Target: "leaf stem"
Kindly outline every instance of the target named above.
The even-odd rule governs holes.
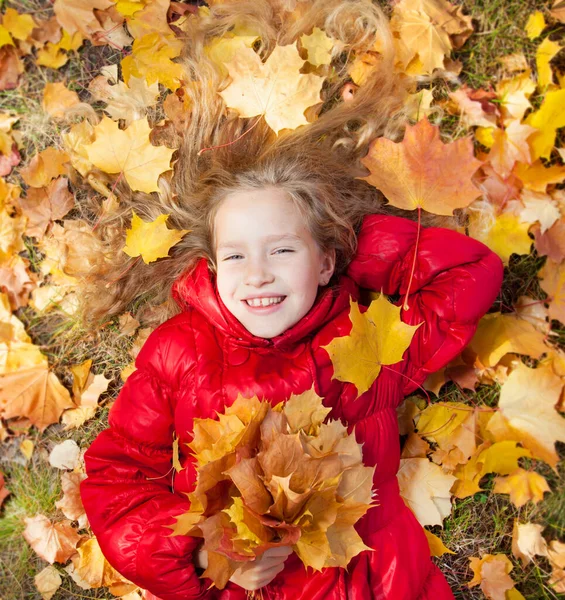
[[[421,227],[421,208],[422,207],[418,206],[418,221],[417,234],[413,260],[410,276],[403,305],[404,310],[409,310],[408,298],[414,274],[419,242]]]

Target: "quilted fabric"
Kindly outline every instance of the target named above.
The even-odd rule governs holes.
[[[375,466],[374,488],[380,504],[368,512],[355,527],[371,550],[354,557],[347,569],[333,568],[307,572],[294,553],[287,559],[284,570],[262,590],[263,597],[281,600],[366,600],[370,599],[409,600],[422,599],[445,600],[453,597],[445,579],[431,561],[423,530],[400,498],[396,477],[400,455],[396,408],[403,397],[459,353],[470,340],[482,315],[491,307],[501,285],[503,269],[500,259],[481,243],[451,230],[431,228],[421,230],[415,271],[407,308],[401,318],[410,325],[422,322],[401,362],[382,371],[371,388],[357,399],[355,386],[332,379],[332,363],[322,346],[350,332],[349,299],[361,300],[363,288],[393,295],[406,293],[415,249],[417,224],[399,217],[369,215],[362,224],[356,256],[334,287],[321,289],[311,311],[292,327],[271,340],[253,336],[228,312],[216,292],[214,278],[204,258],[175,282],[172,294],[184,311],[157,328],[150,336],[136,359],[137,368],[127,380],[109,414],[109,428],[101,432],[84,456],[88,478],[81,483],[81,495],[92,528],[108,561],[124,576],[163,600],[217,599],[236,600],[246,598],[246,591],[230,581],[224,590],[210,589],[211,580],[199,576],[192,559],[201,539],[184,536],[170,537],[169,525],[189,506],[185,493],[194,490],[195,470],[185,444],[191,440],[193,418],[213,418],[240,394],[279,402],[313,387],[331,410],[328,419],[341,419],[363,444],[364,463]],[[173,431],[179,435],[182,471],[177,474],[171,467]]]

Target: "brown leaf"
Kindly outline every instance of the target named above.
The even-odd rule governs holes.
[[[66,563],[73,554],[77,551],[76,547],[78,543],[82,538],[72,526],[70,521],[64,521],[57,523],[52,523],[48,518],[43,515],[23,518],[27,525],[22,535],[37,554],[42,558],[51,564],[55,562]]]
[[[55,502],[55,507],[60,509],[67,518],[78,521],[78,528],[82,529],[88,526],[88,521],[82,501],[80,493],[80,482],[87,478],[85,473],[73,472],[61,472],[61,485],[63,493],[63,497],[59,500]]]
[[[60,175],[65,175],[67,170],[66,165],[69,160],[69,156],[64,152],[53,147],[49,147],[33,157],[29,164],[19,172],[27,185],[38,188],[48,185],[52,180]]]
[[[18,55],[15,47],[6,45],[0,48],[0,91],[3,90],[13,89],[18,86],[19,78],[24,69],[23,64]]]
[[[45,234],[47,228],[52,221],[58,219],[62,219],[74,206],[74,197],[68,188],[68,180],[64,177],[59,177],[51,182],[48,186],[39,188],[30,188],[27,193],[27,197],[19,199],[19,203],[23,213],[28,219],[26,230],[26,235],[38,238],[42,238]]]
[[[86,37],[90,38],[95,33],[101,30],[101,26],[94,13],[94,10],[104,10],[113,5],[112,0],[55,0],[53,8],[58,21],[63,28],[71,34],[79,31]]]
[[[42,107],[47,114],[53,118],[64,118],[68,109],[81,103],[77,93],[68,89],[63,81],[54,83],[48,82],[45,86],[43,93]]]

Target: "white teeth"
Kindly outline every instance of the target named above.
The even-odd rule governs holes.
[[[272,298],[257,298],[245,300],[249,305],[255,307],[264,306],[268,306],[273,304],[277,304],[283,301],[285,297],[276,297]]]

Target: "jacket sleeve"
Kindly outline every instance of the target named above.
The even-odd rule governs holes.
[[[443,367],[469,343],[480,319],[492,305],[501,286],[503,275],[503,267],[501,259],[481,242],[449,229],[429,227],[421,229],[414,272],[407,304],[409,309],[400,311],[403,322],[413,325],[421,323],[403,359],[403,395],[412,392],[432,373]],[[417,223],[401,217],[369,214],[364,220],[358,238],[358,252],[348,267],[347,274],[361,287],[391,295],[401,295],[394,303],[403,306],[416,249]]]
[[[174,517],[190,508],[187,496],[171,492],[173,428],[172,388],[164,368],[162,349],[167,343],[163,330],[164,324],[150,335],[136,359],[136,370],[127,379],[109,413],[109,428],[101,432],[84,455],[87,475],[80,488],[81,496],[91,527],[108,562],[127,579],[165,600],[185,600],[207,598],[211,580],[198,578],[193,561],[193,554],[202,539],[186,536],[167,537],[173,532],[163,525],[175,524]]]

